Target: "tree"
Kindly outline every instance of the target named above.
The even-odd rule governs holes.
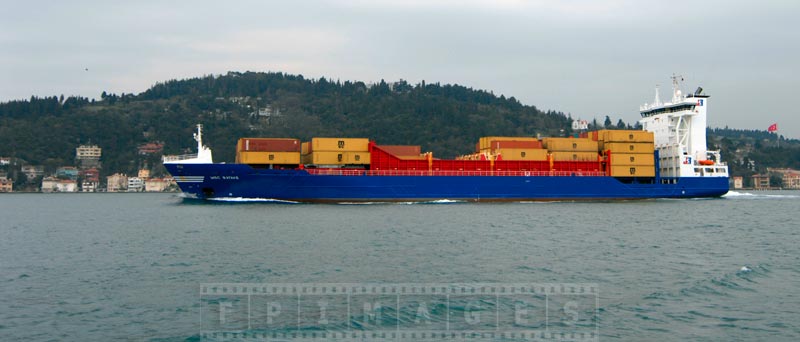
[[[605,117],[604,123],[604,127],[607,128],[611,128],[612,124],[612,122],[609,116],[607,114]]]
[[[782,188],[783,186],[783,180],[782,176],[779,175],[774,173],[771,173],[769,179],[770,177],[770,185],[771,187],[775,187]]]
[[[626,128],[626,124],[624,123],[622,119],[619,119],[619,120],[616,126],[619,129],[624,129]]]

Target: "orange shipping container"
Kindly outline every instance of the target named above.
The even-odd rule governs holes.
[[[650,154],[654,153],[654,143],[625,143],[611,142],[609,143],[604,143],[602,147],[603,151],[611,150],[612,154],[617,153],[645,153]]]
[[[313,152],[305,157],[304,163],[308,164],[323,165],[365,165],[370,164],[370,152],[335,152],[337,151],[330,152],[317,152]]]
[[[610,156],[610,161],[611,165],[633,165],[650,166],[654,165],[654,154],[640,153],[632,154],[634,153],[614,153],[612,152]]]
[[[265,164],[288,165],[293,165],[300,164],[300,152],[251,152],[244,151],[238,153],[237,158],[239,163],[246,164]]]
[[[370,165],[370,152],[347,152],[347,164],[354,165]]]
[[[653,166],[616,166],[612,165],[610,169],[610,176],[615,177],[655,177],[655,170]]]
[[[542,140],[545,147],[552,152],[555,151],[586,152],[598,152],[598,143],[590,139],[582,138],[545,138]]]
[[[499,140],[492,140],[487,148],[491,150],[502,149],[541,149],[542,145],[541,141],[537,140],[509,140],[505,141]]]
[[[547,160],[547,150],[541,149],[514,149],[511,148],[507,149],[496,149],[495,152],[498,160],[515,161],[542,161]]]
[[[487,149],[492,149],[491,144],[494,141],[538,141],[538,139],[533,137],[501,137],[492,136],[488,137],[481,137],[479,141],[480,150]]]
[[[364,152],[368,151],[369,139],[363,138],[312,138],[312,142],[310,152],[329,152],[333,151],[354,152]]]
[[[562,152],[555,151],[557,152],[551,152],[554,161],[598,161],[598,152],[568,152],[560,151]]]
[[[654,135],[652,132],[636,130],[601,130],[599,132],[600,140],[607,142],[627,142],[631,143],[636,142],[647,142],[651,143],[654,142]]]

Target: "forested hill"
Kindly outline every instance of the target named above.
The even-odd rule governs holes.
[[[75,148],[82,144],[95,144],[103,148],[101,176],[118,172],[133,174],[141,167],[151,167],[158,175],[161,154],[139,155],[136,147],[149,142],[163,142],[165,155],[194,152],[193,132],[197,123],[205,125],[205,142],[213,149],[215,161],[234,161],[236,139],[243,137],[292,137],[305,140],[315,136],[342,137],[368,137],[382,144],[415,144],[443,159],[471,152],[478,137],[494,135],[527,136],[557,136],[571,133],[571,119],[561,112],[544,112],[531,105],[523,105],[513,97],[497,96],[490,92],[461,86],[422,82],[414,85],[403,82],[368,84],[361,82],[312,79],[280,73],[232,72],[225,75],[210,76],[160,83],[139,94],[102,94],[99,101],[78,97],[57,96],[0,103],[0,157],[12,157],[20,164],[44,165],[46,173],[52,173],[58,166],[75,165]],[[722,148],[723,158],[731,161],[732,173],[739,176],[761,171],[765,167],[800,167],[800,143],[795,140],[776,140],[765,132],[726,129],[709,129],[709,148]],[[607,116],[601,126],[612,128],[631,128],[620,120],[615,126]],[[589,129],[602,128],[594,121]]]
[[[315,136],[368,137],[385,144],[418,144],[441,158],[470,152],[480,135],[552,135],[570,127],[569,117],[557,112],[542,112],[533,106],[523,105],[513,97],[508,98],[458,85],[443,85],[436,83],[409,84],[403,81],[368,85],[362,82],[332,81],[279,73],[231,72],[226,75],[174,80],[158,84],[140,94],[103,94],[100,101],[71,97],[46,97],[0,104],[0,156],[17,157],[31,164],[45,164],[48,168],[74,164],[75,147],[89,142],[103,148],[103,174],[114,172],[132,173],[148,160],[137,155],[137,145],[153,141],[163,142],[165,154],[181,153],[196,146],[191,137],[196,123],[204,124],[207,144],[212,148],[217,161],[233,161],[236,139],[249,136],[309,138]],[[149,159],[150,166],[159,160],[154,156]]]

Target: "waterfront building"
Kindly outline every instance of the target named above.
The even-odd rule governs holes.
[[[78,190],[77,182],[75,180],[67,179],[59,179],[57,182],[56,187],[56,191],[59,192],[77,192]]]
[[[40,187],[41,192],[46,193],[55,192],[57,187],[58,181],[58,179],[54,177],[46,177],[42,179],[41,188]]]
[[[733,176],[732,179],[733,189],[742,189],[743,187],[743,177],[739,176]]]
[[[115,174],[107,177],[107,192],[123,192],[127,190],[128,183],[128,179],[127,175],[119,173]]]
[[[162,192],[166,190],[169,186],[169,182],[162,178],[150,178],[145,181],[145,192]]]
[[[773,174],[778,176],[782,180],[782,189],[793,189],[795,190],[800,189],[800,170],[796,170],[788,168],[767,168],[769,174]]]
[[[3,178],[0,178],[0,193],[11,192],[13,192],[13,180],[9,179],[5,177],[1,177]]]
[[[90,179],[84,179],[82,183],[81,184],[81,192],[97,192],[99,185],[99,181]]]
[[[44,167],[41,165],[23,165],[21,169],[21,172],[25,174],[28,181],[29,182],[38,177],[40,177],[44,176]]]
[[[752,176],[753,188],[755,189],[762,190],[766,190],[770,188],[770,178],[768,174],[755,174]]]
[[[99,146],[95,145],[81,145],[76,148],[76,160],[81,168],[98,167],[100,166],[100,159],[102,155],[102,150]]]
[[[57,178],[68,179],[75,181],[77,180],[80,172],[77,168],[70,166],[61,166],[63,167],[59,167],[56,171],[56,176]]]
[[[127,192],[140,192],[144,190],[145,185],[144,180],[138,177],[129,177],[128,179]]]

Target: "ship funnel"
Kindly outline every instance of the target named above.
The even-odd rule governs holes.
[[[694,93],[694,95],[700,95],[702,93],[703,89],[702,87],[697,87],[697,88]]]

